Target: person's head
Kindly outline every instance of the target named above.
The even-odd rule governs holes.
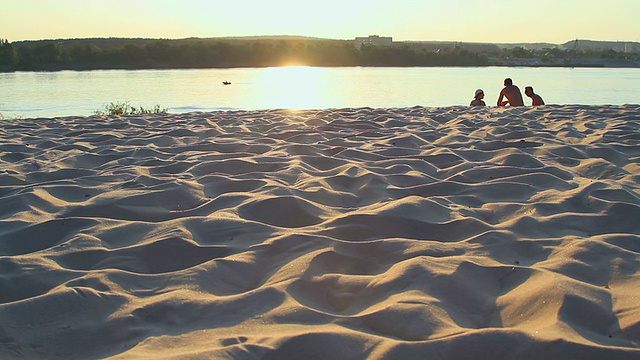
[[[533,95],[534,93],[534,91],[532,87],[530,86],[526,86],[524,91],[525,95],[529,96],[529,97]]]
[[[511,78],[506,78],[504,81],[504,85],[506,86],[510,86],[513,85],[513,82]]]
[[[484,93],[482,89],[477,89],[475,92],[475,96],[474,94],[475,99],[480,99],[484,98]]]

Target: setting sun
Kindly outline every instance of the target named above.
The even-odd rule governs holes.
[[[0,359],[423,359],[640,359],[640,221],[640,83],[639,0],[514,0],[507,2],[472,0],[108,0],[0,0]]]

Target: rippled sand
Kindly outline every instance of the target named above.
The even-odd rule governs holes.
[[[640,359],[640,105],[618,106],[550,106],[535,108],[432,108],[241,111],[141,116],[0,120],[0,358],[70,358],[397,359]]]

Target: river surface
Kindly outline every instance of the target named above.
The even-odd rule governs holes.
[[[494,107],[504,78],[510,77],[521,90],[530,85],[550,104],[618,105],[640,103],[640,69],[596,68],[437,67],[433,68],[373,68],[353,67],[337,68],[315,67],[282,67],[278,68],[254,68],[175,70],[118,70],[0,73],[0,114],[5,117],[20,117],[24,118],[91,115],[111,102],[129,102],[132,106],[152,107],[157,104],[173,113],[220,110],[299,109],[316,109],[358,107],[378,107],[445,106],[468,105],[477,87],[484,89],[486,103]],[[530,99],[525,97],[525,104],[530,104]]]

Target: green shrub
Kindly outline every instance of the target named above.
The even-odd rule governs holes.
[[[97,110],[93,113],[96,115],[121,115],[144,114],[163,114],[167,113],[167,108],[162,108],[159,104],[149,108],[131,106],[129,102],[117,102],[112,102],[106,105],[105,106],[104,110]]]

